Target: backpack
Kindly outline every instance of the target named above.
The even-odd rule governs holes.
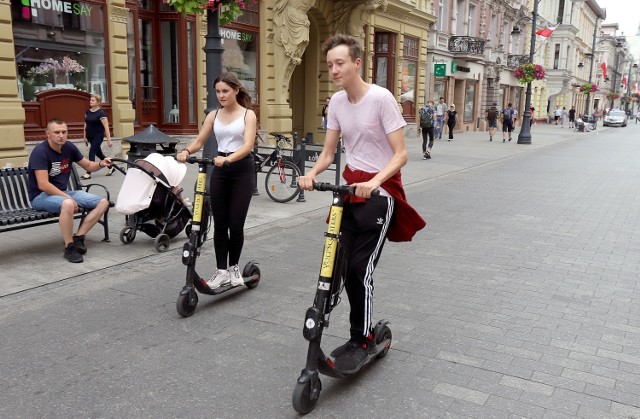
[[[431,108],[427,109],[423,108],[419,114],[420,118],[420,128],[432,128],[433,126],[433,109]]]
[[[512,112],[510,108],[507,108],[503,110],[503,121],[506,122],[511,122],[512,116]]]
[[[497,117],[497,109],[493,108],[492,108],[488,110],[487,119],[491,122],[492,122],[496,121]]]

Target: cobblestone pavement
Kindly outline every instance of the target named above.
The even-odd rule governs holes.
[[[639,279],[640,167],[634,158],[640,150],[640,128],[632,126],[592,135],[411,184],[407,189],[411,201],[428,220],[428,227],[410,243],[387,243],[376,274],[374,318],[389,318],[394,335],[391,352],[358,375],[341,381],[323,377],[323,390],[317,408],[309,417],[598,418],[640,418],[640,336]],[[175,301],[185,278],[178,252],[154,255],[0,299],[0,326],[3,336],[0,354],[0,417],[294,417],[290,393],[305,360],[306,346],[301,331],[304,312],[311,303],[317,277],[326,210],[320,208],[249,232],[242,260],[258,259],[265,280],[255,289],[213,297],[202,296],[194,317],[182,320],[175,311]],[[348,304],[345,300],[335,312],[322,344],[327,350],[342,342],[348,334]],[[214,256],[209,248],[201,259],[201,269]]]

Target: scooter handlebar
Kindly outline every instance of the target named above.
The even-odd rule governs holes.
[[[313,189],[319,191],[328,191],[341,193],[346,194],[355,195],[355,188],[348,185],[336,185],[329,183],[322,182],[318,182],[313,184]],[[371,196],[380,196],[380,189],[376,189],[372,191]]]

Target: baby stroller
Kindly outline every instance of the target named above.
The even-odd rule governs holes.
[[[124,160],[112,159],[126,163],[129,167],[116,202],[116,211],[125,214],[126,226],[120,231],[120,239],[123,244],[133,243],[138,229],[154,239],[154,246],[159,253],[168,250],[171,240],[179,234],[191,220],[192,214],[190,206],[181,196],[181,190],[178,186],[186,174],[186,166],[177,162],[173,157],[152,153],[142,160],[137,160],[133,163]]]

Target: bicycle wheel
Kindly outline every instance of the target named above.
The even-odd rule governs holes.
[[[272,200],[279,203],[285,203],[290,201],[296,197],[299,193],[298,184],[298,179],[301,175],[297,166],[288,161],[282,161],[282,168],[278,165],[272,166],[267,173],[265,180],[265,185],[267,193]]]

